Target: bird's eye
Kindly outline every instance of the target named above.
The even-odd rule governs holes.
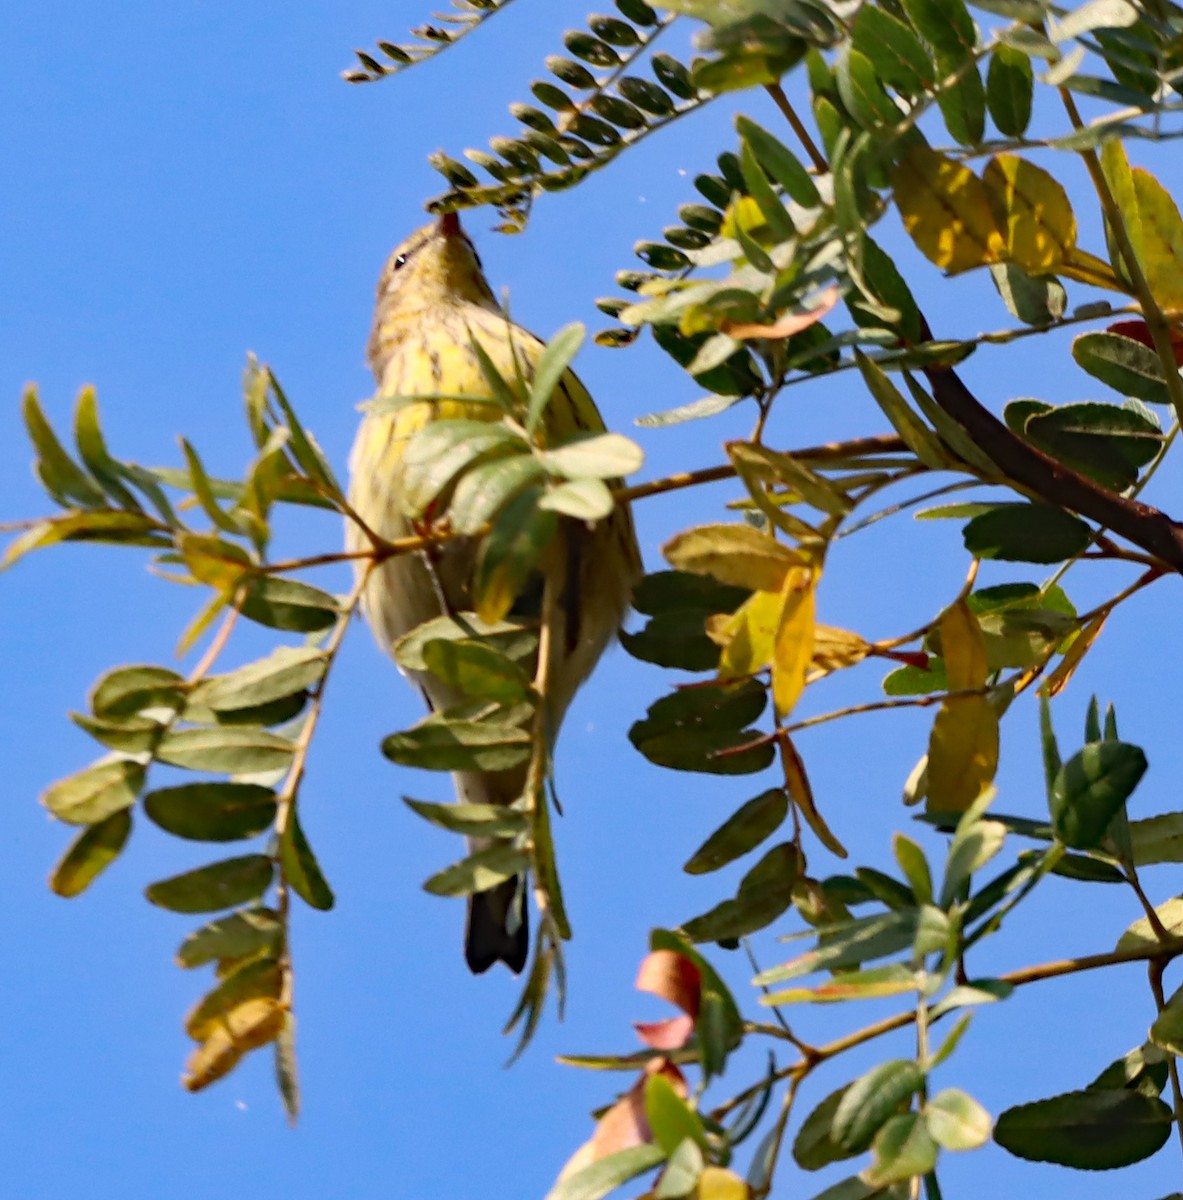
[[[408,256],[405,254],[399,254],[394,261],[394,269],[397,270],[402,268],[408,262]]]

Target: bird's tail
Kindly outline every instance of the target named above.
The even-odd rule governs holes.
[[[525,878],[521,876],[504,881],[490,890],[473,894],[469,897],[465,941],[465,957],[469,969],[476,974],[486,971],[497,961],[503,962],[516,974],[521,972],[528,958],[529,948],[528,914],[525,899]]]

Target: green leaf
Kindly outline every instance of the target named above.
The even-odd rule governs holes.
[[[1183,862],[1183,812],[1172,812],[1130,822],[1130,829],[1135,866],[1143,866],[1170,862],[1174,863]]]
[[[750,596],[750,589],[723,584],[707,576],[683,571],[661,570],[646,575],[634,590],[633,605],[639,613],[657,615],[665,612],[693,610],[710,614],[732,612]]]
[[[879,365],[856,348],[855,359],[869,391],[899,435],[925,466],[938,470],[947,468],[950,464],[950,457],[935,434],[916,414]],[[865,7],[862,12],[877,11]]]
[[[506,770],[527,761],[531,753],[531,739],[528,732],[515,725],[459,719],[446,720],[437,714],[423,720],[410,729],[389,735],[381,744],[382,753],[397,764],[433,770],[468,770],[491,771]]]
[[[733,751],[755,742],[761,735],[755,730],[744,727],[762,712],[767,702],[767,691],[757,680],[717,685],[700,689],[685,689],[657,701],[648,709],[647,716],[630,727],[629,738],[633,745],[652,762],[675,769],[720,774],[741,774],[761,770],[771,764],[775,749],[767,743],[739,752],[720,755],[720,751]]]
[[[1080,335],[1073,341],[1072,352],[1075,361],[1088,373],[1123,395],[1152,403],[1170,404],[1170,397],[1161,362],[1154,351],[1136,340],[1113,333],[1099,331]]]
[[[152,791],[144,797],[145,814],[159,827],[176,836],[192,840],[218,842],[232,841],[253,837],[272,825],[276,811],[276,798],[271,789],[256,784],[232,782],[202,782]]]
[[[924,1121],[931,1136],[943,1148],[953,1151],[978,1149],[990,1139],[991,1121],[989,1114],[977,1101],[960,1089],[948,1088],[939,1092],[925,1104],[923,1114]]]
[[[191,489],[202,509],[215,527],[232,536],[240,536],[246,531],[244,524],[221,508],[217,502],[211,482],[197,453],[186,439],[180,438],[180,444],[186,458]]]
[[[557,514],[538,507],[542,489],[530,488],[510,501],[498,516],[493,528],[482,544],[476,567],[472,590],[478,614],[487,622],[500,621],[508,615],[553,539],[558,527]]]
[[[496,517],[512,499],[526,488],[539,482],[545,474],[545,467],[534,454],[519,454],[479,464],[466,472],[459,480],[448,508],[448,515],[455,529],[462,534],[475,534]]]
[[[468,803],[441,804],[417,800],[404,796],[403,801],[417,814],[433,824],[450,831],[475,837],[513,836],[527,832],[529,825],[527,815],[520,809],[501,805]]]
[[[924,1074],[913,1060],[896,1059],[878,1065],[849,1085],[835,1110],[832,1123],[832,1137],[837,1146],[847,1153],[858,1153],[867,1149],[883,1125],[909,1102],[923,1084]]]
[[[159,761],[185,769],[232,774],[247,774],[285,769],[288,765],[295,748],[290,740],[260,728],[230,726],[213,728],[197,728],[171,731],[165,734],[158,744],[154,756]]]
[[[280,837],[279,846],[280,867],[284,878],[300,898],[313,908],[323,912],[331,910],[335,902],[334,894],[323,874],[303,831],[294,801],[292,801],[287,822]]]
[[[139,713],[148,708],[165,707],[177,711],[183,705],[188,684],[181,675],[166,668],[149,665],[120,666],[104,674],[90,691],[89,703],[95,715],[104,718],[120,718]]]
[[[527,851],[512,844],[500,842],[474,853],[430,877],[423,885],[425,891],[438,896],[461,896],[489,890],[529,869],[530,857]]]
[[[498,421],[471,419],[445,419],[428,422],[408,441],[404,452],[402,502],[407,516],[419,517],[435,502],[461,472],[490,458],[525,450],[527,445],[508,426]]]
[[[650,619],[641,631],[633,633],[624,630],[620,631],[619,640],[626,651],[635,658],[661,666],[691,671],[711,671],[719,665],[720,647],[705,635],[705,621],[713,614],[708,611],[688,611],[663,613]]]
[[[393,651],[396,662],[405,671],[423,671],[428,669],[424,656],[425,647],[432,642],[443,639],[480,641],[515,662],[531,658],[536,653],[538,640],[537,629],[514,620],[486,623],[473,612],[461,612],[435,618],[417,627],[396,642]]]
[[[78,713],[71,713],[70,717],[75,723],[103,745],[122,754],[139,755],[152,750],[165,726],[156,720],[134,717],[126,717],[113,721],[102,720]]]
[[[879,78],[906,97],[917,97],[936,82],[935,65],[927,51],[908,25],[886,10],[872,5],[864,5],[859,11],[854,25],[853,46],[871,61]]]
[[[1183,1052],[1183,989],[1177,989],[1167,1000],[1150,1027],[1149,1038],[1152,1044],[1176,1056]]]
[[[1031,415],[1024,423],[1024,435],[1037,446],[1114,490],[1123,490],[1136,482],[1140,468],[1153,460],[1163,443],[1163,436],[1156,422],[1134,408],[1087,402],[1061,406]]]
[[[1021,137],[1025,132],[1030,119],[1033,94],[1033,73],[1029,56],[1008,45],[997,45],[991,54],[986,86],[986,98],[992,120],[1001,133],[1008,137]]]
[[[142,764],[124,759],[97,763],[53,784],[42,794],[41,803],[55,816],[66,823],[78,825],[94,825],[133,805],[144,782],[145,769]]]
[[[1044,326],[1061,318],[1067,309],[1067,294],[1062,284],[1052,275],[1030,275],[1014,262],[990,265],[991,277],[1007,309],[1018,319],[1031,326]]]
[[[300,1113],[300,1094],[295,1045],[295,1017],[288,1011],[283,1014],[283,1023],[274,1041],[274,1062],[276,1083],[282,1099],[289,1124],[294,1127]]]
[[[923,850],[919,845],[901,833],[897,832],[893,835],[893,849],[896,859],[909,883],[915,903],[928,904],[932,902],[933,894],[931,872]]]
[[[782,965],[763,971],[755,981],[761,985],[772,984],[822,971],[832,971],[858,966],[896,953],[912,946],[917,926],[916,912],[893,911],[828,926],[818,935],[817,947]]]
[[[304,691],[323,676],[327,658],[321,649],[307,647],[279,647],[266,657],[226,674],[213,676],[202,681],[191,694],[192,700],[215,710],[232,710],[256,707]]]
[[[1148,1042],[1135,1048],[1103,1070],[1089,1086],[1087,1090],[1110,1089],[1133,1089],[1150,1096],[1158,1096],[1167,1087],[1169,1076],[1167,1052]]]
[[[556,388],[562,388],[565,392],[568,386],[563,378],[569,366],[581,347],[586,335],[586,328],[577,321],[562,328],[547,343],[536,362],[527,403],[525,427],[528,434],[533,435]],[[571,385],[574,389],[582,390],[582,385],[573,378]]]
[[[1171,1110],[1160,1100],[1128,1089],[1071,1092],[1009,1109],[1000,1115],[994,1129],[994,1140],[1016,1157],[1089,1170],[1113,1169],[1127,1166],[1154,1155],[1168,1140],[1172,1123]]]
[[[1131,925],[1119,939],[1116,948],[1119,951],[1146,949],[1158,943],[1159,939],[1156,926],[1152,926],[1148,918],[1143,917]],[[1173,898],[1158,906],[1154,910],[1159,924],[1163,926],[1171,937],[1183,937],[1183,898]]]
[[[284,936],[284,928],[278,912],[268,908],[257,907],[235,911],[219,918],[190,933],[178,948],[175,961],[183,968],[195,968],[210,962],[252,957],[265,952],[269,957],[279,952]]]
[[[440,680],[454,687],[466,697],[506,703],[515,703],[529,698],[533,691],[530,678],[519,664],[482,640],[438,639],[424,643],[422,656],[425,667]]]
[[[612,512],[615,503],[611,491],[602,480],[593,477],[568,481],[546,490],[539,501],[539,508],[550,510],[584,522],[593,523],[606,517]]]
[[[703,1174],[706,1163],[703,1151],[695,1141],[687,1136],[673,1149],[652,1194],[654,1200],[679,1200],[692,1195]],[[649,1083],[655,1078],[661,1078],[661,1076],[650,1077]]]
[[[290,435],[291,448],[297,462],[310,479],[321,485],[329,496],[341,496],[341,489],[324,454],[311,435],[307,433],[298,419],[283,390],[272,372],[267,369],[266,374],[273,398],[280,408]]]
[[[963,529],[963,539],[967,550],[979,558],[1040,563],[1057,563],[1073,557],[1087,548],[1091,535],[1090,527],[1079,518],[1063,510],[1046,505],[1033,503],[1002,503],[991,511],[972,519]]]
[[[885,696],[906,696],[928,694],[948,689],[948,684],[944,661],[938,658],[930,658],[926,670],[906,664],[891,671],[883,680],[882,686]]]
[[[542,460],[548,470],[570,479],[613,479],[633,473],[641,467],[644,457],[640,447],[630,439],[618,433],[592,433],[579,436],[543,453]]]
[[[335,624],[340,614],[337,599],[326,592],[297,580],[271,575],[262,575],[250,578],[241,607],[243,615],[260,624],[280,630],[303,633],[317,632]]]
[[[719,869],[755,848],[780,826],[788,812],[787,796],[782,788],[773,788],[746,802],[697,849],[682,869],[690,874],[701,874]]]
[[[940,53],[952,57],[959,63],[974,49],[976,38],[973,22],[965,5],[959,0],[904,0],[903,8],[921,36]],[[946,73],[938,71],[938,77]]]
[[[1095,742],[1087,745],[1059,769],[1051,789],[1049,807],[1056,834],[1065,845],[1075,849],[1092,849],[1100,844],[1112,819],[1121,809],[1138,784],[1148,765],[1144,752],[1139,747],[1120,742]]]
[[[75,440],[83,463],[86,469],[116,506],[129,511],[140,511],[140,505],[134,496],[120,481],[127,477],[124,468],[109,455],[100,427],[96,397],[93,387],[87,386],[80,391],[75,410]]]
[[[643,1144],[612,1153],[562,1179],[547,1193],[545,1200],[599,1200],[630,1180],[658,1165],[665,1160],[665,1153],[655,1145]]]
[[[156,520],[144,513],[100,510],[73,513],[37,522],[10,543],[0,561],[0,569],[6,569],[34,550],[65,542],[98,542],[107,544],[164,547],[170,545],[170,538],[156,529]]]
[[[47,491],[63,507],[102,507],[106,502],[103,493],[89,477],[66,453],[41,408],[35,387],[30,386],[25,391],[23,401],[23,417],[29,437],[37,454],[36,471]]]
[[[215,911],[257,901],[271,884],[274,865],[271,857],[261,854],[251,854],[221,861],[153,883],[144,890],[149,902],[170,911],[185,913],[198,913]]]
[[[861,1173],[864,1181],[881,1187],[929,1174],[937,1161],[938,1147],[920,1114],[910,1112],[890,1118],[876,1136],[873,1147],[874,1157],[872,1164]]]
[[[119,856],[131,832],[132,818],[129,809],[120,809],[101,821],[86,828],[74,839],[51,873],[50,888],[57,895],[68,898],[79,895]]]
[[[735,899],[724,901],[708,912],[683,923],[683,932],[694,942],[718,941],[742,937],[764,928],[783,913],[792,902],[794,888],[801,874],[802,864],[800,853],[792,843],[785,842],[771,848],[742,879]]]
[[[724,412],[745,398],[744,396],[710,394],[692,402],[636,418],[634,423],[641,428],[659,428],[708,417]]]
[[[782,188],[789,197],[803,207],[810,208],[818,206],[820,199],[816,184],[796,155],[771,134],[748,117],[741,114],[735,120],[737,133],[750,148],[761,166]]]
[[[900,110],[884,90],[877,70],[871,59],[851,44],[838,54],[836,80],[840,97],[853,118],[865,129],[873,131],[894,126],[900,119]]]
[[[707,1145],[706,1136],[701,1118],[676,1091],[672,1083],[663,1074],[654,1073],[646,1080],[644,1098],[645,1112],[656,1142],[668,1156],[673,1155],[684,1140],[689,1139],[705,1149]]]
[[[833,1130],[833,1117],[851,1085],[845,1085],[824,1098],[804,1120],[792,1145],[793,1158],[803,1170],[816,1171],[832,1163],[853,1157],[862,1151],[844,1150],[835,1140]]]

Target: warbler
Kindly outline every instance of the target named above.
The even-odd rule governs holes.
[[[403,511],[404,452],[409,440],[430,421],[458,418],[496,421],[503,418],[473,345],[477,341],[504,379],[512,381],[520,370],[529,378],[544,346],[535,336],[509,321],[485,279],[479,257],[455,214],[448,214],[412,234],[391,253],[380,279],[367,357],[378,384],[377,398],[440,397],[382,412],[380,406],[365,415],[351,454],[350,504],[366,526],[386,540],[408,535],[414,527]],[[621,504],[594,526],[565,517],[532,582],[535,608],[544,582],[554,596],[546,716],[553,740],[567,706],[619,628],[641,568],[630,511]],[[479,546],[476,538],[446,540],[427,553],[393,556],[371,572],[361,605],[380,646],[388,651],[406,633],[439,615],[473,610],[472,583]],[[525,878],[508,880],[469,897],[464,956],[471,971],[481,973],[500,960],[516,973],[523,968],[529,952]],[[557,386],[543,418],[542,437],[546,445],[605,429],[600,413],[576,375],[568,369]],[[457,798],[462,803],[508,805],[524,794],[528,765],[496,772],[457,771],[452,774]],[[414,672],[414,678],[432,711],[447,708],[461,697],[429,672]],[[362,552],[371,546],[363,529],[347,520],[347,544]]]

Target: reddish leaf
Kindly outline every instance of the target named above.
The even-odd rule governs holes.
[[[658,950],[648,954],[640,966],[635,984],[636,988],[670,1001],[693,1019],[697,1019],[701,990],[701,977],[698,968],[689,959],[674,951]]]
[[[1113,322],[1105,331],[1129,338],[1153,349],[1154,343],[1146,322],[1140,318]],[[1176,364],[1183,367],[1183,330],[1171,328],[1170,337]]]

